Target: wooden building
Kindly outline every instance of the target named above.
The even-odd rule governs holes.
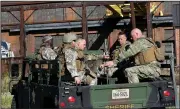
[[[21,15],[20,11],[14,10],[19,6],[27,6],[25,11],[23,11],[23,19],[25,24],[24,27],[25,34],[22,34],[25,36],[26,48],[26,54],[34,53],[36,49],[38,49],[41,42],[42,36],[49,34],[53,36],[54,40],[54,45],[57,46],[62,42],[62,38],[63,34],[69,31],[73,31],[79,35],[80,37],[84,35],[83,32],[83,22],[81,22],[83,17],[83,8],[79,7],[57,8],[50,7],[47,9],[43,9],[47,4],[43,2],[44,3],[38,2],[30,2],[32,3],[26,2],[27,3],[13,2],[8,3],[3,1],[1,4],[3,8],[1,14],[1,39],[11,43],[11,48],[14,52],[15,56],[19,57],[21,48],[20,45],[20,25]],[[129,31],[131,30],[131,18],[130,3],[120,3],[115,5],[121,8],[115,9],[118,7],[112,7],[113,4],[109,5],[105,4],[101,5],[92,5],[86,6],[85,11],[85,16],[87,19],[87,25],[88,45],[88,49],[98,49],[103,48],[104,38],[108,38],[110,48],[116,41],[117,37],[116,37],[119,31],[125,29]],[[176,57],[176,66],[178,67],[180,64],[180,40],[179,36],[180,32],[180,28],[176,27],[175,29],[173,26],[173,20],[172,11],[174,4],[180,4],[180,2],[151,2],[150,7],[151,5],[152,19],[152,38],[159,41],[166,40],[172,40],[174,44],[173,51]],[[145,33],[147,29],[146,26],[146,5],[139,3],[134,3],[135,12],[136,18],[136,27],[141,28]],[[29,4],[32,5],[38,5],[43,8],[41,9],[28,9]],[[168,44],[164,44],[164,51],[172,51]],[[8,12],[3,10],[4,9],[8,10],[8,7],[12,7],[13,11]],[[49,2],[50,5],[54,3]],[[77,1],[74,5],[78,4]]]

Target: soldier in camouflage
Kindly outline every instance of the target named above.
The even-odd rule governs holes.
[[[120,73],[118,72],[123,72],[125,69],[126,68],[130,67],[131,65],[132,67],[133,61],[134,63],[133,58],[129,58],[131,59],[128,59],[118,64],[120,65],[117,65],[121,67],[112,67],[108,68],[108,74],[110,77],[114,77],[118,78],[117,83],[127,83],[127,78],[126,78],[124,73]],[[119,55],[124,49],[126,52],[126,49],[127,51],[130,45],[132,43],[128,41],[127,38],[126,34],[124,32],[120,32],[118,35],[118,41],[120,45],[120,46],[117,47],[112,53],[112,58],[113,60],[117,60],[119,56]]]
[[[134,39],[133,45],[132,43],[127,51],[123,50],[119,55],[119,56],[118,60],[110,61],[105,63],[104,66],[117,66],[117,63],[121,62],[126,59],[134,55],[135,59],[136,66],[128,68],[125,69],[125,73],[128,79],[128,82],[131,83],[139,83],[140,78],[141,79],[148,78],[155,79],[159,77],[160,75],[161,70],[160,69],[160,63],[156,60],[158,60],[155,55],[154,51],[154,47],[155,45],[148,40],[146,39],[148,38],[143,37],[141,30],[140,30],[137,28],[136,28],[131,31],[131,34],[133,41]]]
[[[96,85],[97,83],[97,81],[96,74],[91,71],[90,70],[86,68],[85,61],[84,63],[85,58],[83,50],[85,49],[86,45],[86,41],[83,39],[77,39],[77,36],[75,34],[71,33],[68,33],[64,35],[63,40],[64,44],[67,44],[64,47],[63,51],[65,58],[65,66],[71,75],[72,79],[73,77],[76,84],[81,84],[79,83],[83,82],[90,85]]]
[[[118,41],[120,45],[120,46],[117,47],[112,53],[112,59],[114,60],[118,59],[118,57],[121,52],[121,51],[126,50],[127,50],[127,49],[131,43],[128,41],[127,42],[127,38],[125,34],[126,33],[120,32],[118,35]]]
[[[126,33],[120,32],[118,35],[118,41],[120,45],[121,46],[117,46],[116,48],[112,53],[112,58],[113,60],[117,60],[119,55],[123,50],[127,50],[131,43],[128,41],[127,42],[127,38],[125,34]],[[118,69],[121,70],[123,70],[118,68],[119,67],[111,67],[109,68],[108,68],[106,72],[107,72],[109,77],[111,77]],[[105,73],[100,67],[98,71],[100,73],[98,74],[104,75]],[[118,75],[119,77],[119,74]]]
[[[55,60],[57,56],[56,52],[53,50],[51,44],[52,46],[52,37],[50,36],[44,36],[42,40],[43,43],[41,44],[38,54],[38,59],[42,60],[40,59],[47,60]]]

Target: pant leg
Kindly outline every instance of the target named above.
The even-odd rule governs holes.
[[[81,81],[89,85],[97,85],[97,75],[93,72],[91,71],[89,76],[89,74],[85,75],[87,74],[81,75]]]
[[[130,69],[132,68],[127,68],[125,71],[126,75],[128,79],[128,82],[131,83],[139,83],[139,78],[137,74],[132,70],[136,68]]]
[[[90,75],[87,75],[87,81],[89,85],[97,85],[97,74],[91,71],[90,70]]]
[[[139,79],[142,78],[142,79],[145,78],[154,78],[159,77],[160,74],[160,70],[161,71],[159,67],[150,65],[139,65],[141,66],[136,66],[125,69],[125,72],[128,78],[129,83],[139,83]]]

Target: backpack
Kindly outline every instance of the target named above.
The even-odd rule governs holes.
[[[157,61],[162,62],[166,59],[165,58],[164,54],[161,50],[160,42],[158,41],[154,42],[152,39],[148,38],[145,38],[154,45],[154,53],[157,60]]]

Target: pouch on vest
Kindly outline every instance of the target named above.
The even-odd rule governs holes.
[[[136,64],[139,65],[149,64],[150,62],[155,61],[157,60],[155,54],[154,53],[155,49],[156,48],[152,47],[147,50],[143,52],[137,53],[139,54],[135,57],[136,59]]]
[[[164,54],[162,53],[160,48],[156,47],[155,48],[155,54],[157,61],[161,62],[165,60]]]
[[[157,60],[157,61],[161,62],[165,60],[164,52],[163,54],[159,45],[159,48],[154,41],[148,38],[145,38],[152,43],[153,43],[155,49],[154,50],[155,56]]]

